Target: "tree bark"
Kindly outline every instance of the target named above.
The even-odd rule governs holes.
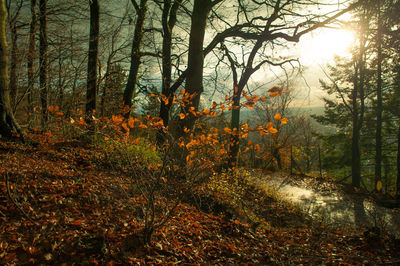
[[[353,187],[360,188],[361,180],[361,175],[360,154],[360,148],[359,141],[360,137],[359,126],[359,115],[357,103],[357,99],[358,91],[357,92],[358,83],[359,82],[355,81],[352,98],[353,116],[353,120],[352,127],[353,125],[352,136],[352,183]]]
[[[87,84],[86,103],[86,107],[85,111],[86,115],[86,121],[90,123],[92,120],[92,116],[96,109],[96,104],[97,82],[97,66],[98,52],[99,30],[99,4],[98,0],[89,0],[90,6],[90,37],[89,42],[88,63]]]
[[[18,90],[17,87],[17,53],[18,55],[17,48],[17,42],[18,38],[17,31],[17,27],[14,22],[11,26],[11,42],[10,71],[10,84],[9,82],[10,89],[11,107],[13,111],[13,113],[15,113],[16,107],[16,102]]]
[[[182,136],[186,135],[184,129],[193,129],[196,120],[196,116],[192,114],[191,109],[195,112],[197,112],[199,106],[201,93],[203,92],[203,71],[204,61],[203,48],[204,38],[208,15],[213,5],[212,0],[195,0],[192,14],[189,41],[188,63],[186,80],[185,85],[185,91],[192,96],[190,103],[183,106],[181,112],[187,115],[179,123],[179,131],[178,135]]]
[[[4,0],[0,0],[0,133],[1,137],[11,138],[13,134],[13,130],[15,130],[19,133],[22,140],[22,133],[18,124],[15,119],[11,110],[10,101],[10,90],[8,80],[8,48],[6,36],[6,24],[7,14],[5,6]]]
[[[48,106],[48,102],[47,73],[47,67],[48,69],[47,60],[47,52],[48,48],[47,37],[47,14],[46,8],[47,0],[39,0],[39,10],[40,32],[40,48],[39,46],[40,54],[39,58],[40,66],[39,76],[40,80],[40,95],[42,111],[42,128],[45,128],[47,123],[48,117],[48,112],[47,110]]]
[[[400,201],[400,122],[398,126],[397,143],[397,174],[396,191],[396,199]]]
[[[383,110],[382,105],[382,35],[380,7],[380,3],[379,1],[378,18],[378,29],[376,39],[377,37],[377,95],[376,118],[376,130],[375,143],[376,141],[375,150],[375,190],[377,190],[377,184],[382,181],[382,114]]]
[[[28,96],[27,94],[28,102],[28,111],[29,113],[33,113],[33,92],[35,79],[34,76],[34,69],[35,47],[35,42],[36,24],[37,22],[35,9],[36,5],[36,0],[31,0],[31,18],[29,36],[29,44],[27,60],[28,85]]]
[[[131,56],[131,64],[126,87],[124,91],[123,100],[124,106],[129,109],[125,111],[124,117],[129,117],[131,112],[132,104],[132,99],[136,91],[136,86],[139,69],[141,63],[140,60],[141,55],[140,54],[141,47],[143,36],[143,32],[144,22],[147,10],[147,4],[148,0],[140,0],[140,7],[135,0],[131,0],[131,1],[135,8],[137,15],[137,22],[136,20],[134,35],[132,43]]]
[[[177,19],[176,14],[178,9],[181,4],[182,0],[176,0],[172,6],[172,0],[165,0],[164,3],[162,17],[163,36],[162,53],[162,93],[166,98],[168,102],[161,101],[159,117],[163,120],[164,127],[167,127],[169,123],[169,117],[175,91],[171,87],[171,83],[172,61],[171,57],[172,43],[172,32],[175,25]],[[162,145],[165,140],[165,135],[164,130],[160,129],[157,134],[157,144]]]

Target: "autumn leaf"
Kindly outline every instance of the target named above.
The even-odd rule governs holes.
[[[274,128],[269,128],[268,131],[269,133],[274,134],[278,132],[278,130]]]
[[[382,187],[382,182],[380,181],[378,181],[376,185],[376,187],[377,191],[381,191]]]
[[[225,133],[230,134],[232,133],[232,130],[230,128],[226,127],[223,129]]]
[[[128,126],[131,128],[135,127],[134,126],[134,121],[132,117],[131,116],[128,120]]]
[[[273,86],[275,87],[273,87],[267,91],[270,92],[270,97],[272,97],[281,96],[282,94],[283,87]]]
[[[180,119],[184,119],[186,115],[184,113],[180,113],[179,115]]]
[[[279,121],[283,124],[287,124],[288,123],[288,119],[285,117],[283,118]]]
[[[126,122],[122,123],[122,127],[127,131],[129,131],[129,129],[126,123],[124,123]]]
[[[82,222],[81,220],[75,220],[72,224],[76,226],[81,226]]]
[[[276,113],[274,117],[275,120],[280,120],[281,118],[281,117],[280,113]]]

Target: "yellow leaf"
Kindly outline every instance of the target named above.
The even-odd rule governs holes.
[[[276,113],[274,117],[275,120],[280,120],[281,118],[281,117],[280,113]]]
[[[381,191],[382,187],[382,182],[380,181],[378,181],[376,185],[376,187],[377,191]]]

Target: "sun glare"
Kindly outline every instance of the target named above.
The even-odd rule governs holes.
[[[354,36],[352,32],[344,30],[325,30],[312,35],[302,41],[299,46],[301,55],[300,57],[301,61],[305,64],[326,63],[330,61],[334,58],[334,55],[344,56],[349,55],[350,51],[349,51],[354,41]]]

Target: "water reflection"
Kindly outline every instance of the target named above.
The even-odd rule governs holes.
[[[283,197],[301,206],[307,212],[313,216],[321,218],[327,223],[333,225],[339,225],[342,227],[349,226],[358,228],[362,228],[368,226],[376,226],[396,235],[400,235],[400,217],[399,213],[395,213],[390,209],[379,206],[362,196],[352,197],[346,194],[342,195],[334,191],[317,191],[310,188],[304,188],[289,183],[289,177],[284,177],[277,174],[266,180],[254,180],[257,184],[269,190],[275,190],[284,195]]]

